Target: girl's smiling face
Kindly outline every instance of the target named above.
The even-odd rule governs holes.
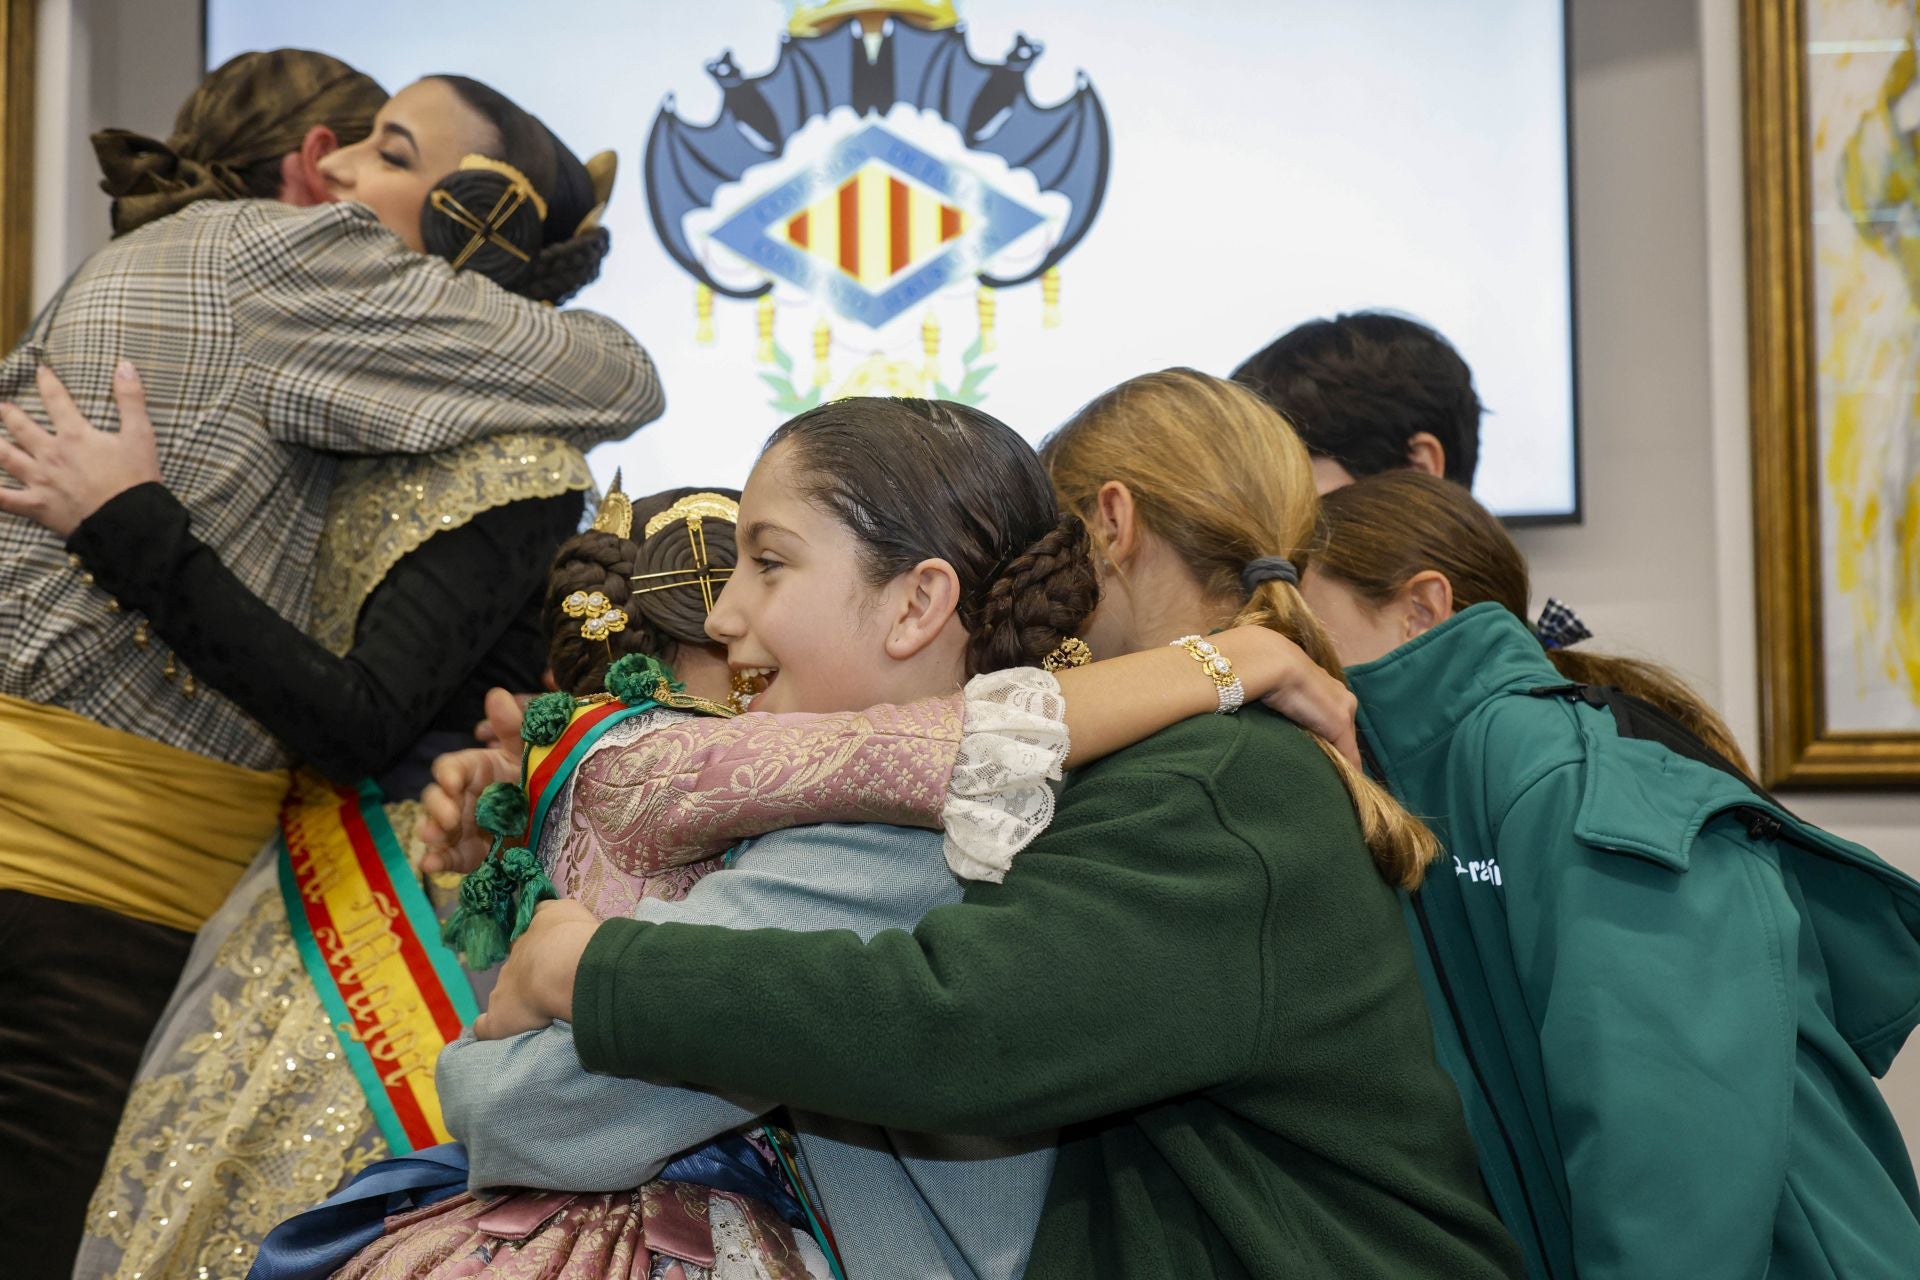
[[[466,154],[487,154],[500,146],[494,127],[444,80],[428,77],[394,94],[376,115],[373,131],[361,142],[334,151],[318,163],[319,172],[333,198],[370,206],[381,222],[415,252],[424,252],[420,223],[422,208],[435,183],[456,170]]]
[[[762,669],[771,673],[765,688],[752,702],[753,711],[828,712],[857,709],[884,702],[904,702],[958,688],[965,634],[949,603],[933,602],[931,621],[920,575],[910,573],[876,588],[864,580],[861,544],[839,520],[808,497],[791,464],[791,449],[782,443],[762,456],[743,489],[736,535],[739,561],[707,620],[708,633],[726,648],[734,671]]]

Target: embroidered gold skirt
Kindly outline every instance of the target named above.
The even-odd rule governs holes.
[[[251,1266],[260,1241],[277,1223],[315,1204],[388,1151],[295,947],[279,886],[275,845],[269,844],[198,936],[182,979],[149,1044],[88,1213],[87,1232],[74,1272],[76,1280],[240,1280]],[[400,842],[412,855],[418,806],[394,803],[386,808]]]

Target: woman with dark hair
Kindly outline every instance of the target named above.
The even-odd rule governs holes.
[[[1489,1191],[1537,1277],[1845,1276],[1850,1280],[1902,1280],[1920,1273],[1920,1191],[1901,1135],[1876,1085],[1920,1016],[1920,886],[1866,850],[1801,821],[1753,784],[1720,717],[1672,673],[1647,662],[1586,651],[1584,626],[1553,601],[1538,628],[1528,625],[1528,566],[1500,523],[1456,484],[1396,471],[1329,493],[1303,588],[1346,663],[1372,759],[1397,796],[1433,819],[1451,866],[1409,899],[1412,924],[1442,1059],[1462,1092]]]
[[[537,598],[552,549],[576,527],[590,477],[580,451],[559,436],[506,434],[435,454],[339,461],[303,626],[260,598],[190,527],[187,508],[160,482],[153,431],[137,379],[119,379],[120,432],[95,432],[49,373],[42,380],[59,439],[96,465],[62,466],[48,439],[10,408],[7,425],[33,455],[22,476],[45,524],[79,513],[67,544],[95,587],[141,617],[137,641],[165,645],[186,693],[228,700],[270,731],[283,749],[341,785],[376,777],[384,795],[413,796],[428,782],[428,761],[469,741],[487,688],[536,686],[545,639]],[[277,880],[282,842],[272,840],[198,943],[147,1053],[91,1211],[78,1274],[234,1265],[233,1250],[385,1149],[344,1061],[309,1033],[324,1023],[310,985],[294,1008],[286,985],[304,980]],[[448,76],[410,87],[383,106],[365,139],[325,157],[318,167],[339,197],[372,196],[403,240],[535,300],[561,301],[593,278],[609,241],[597,218],[613,179],[610,154],[586,167],[533,117],[482,84]],[[84,509],[127,470],[143,480]],[[474,209],[499,221],[472,250]],[[393,805],[386,820],[410,832],[414,810]],[[267,1061],[302,1063],[300,1071],[254,1070]],[[292,1140],[300,1143],[298,1174],[285,1167]],[[380,157],[382,147],[402,150],[400,166]]]

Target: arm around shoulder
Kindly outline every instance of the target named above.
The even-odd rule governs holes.
[[[512,429],[558,435],[581,447],[623,436],[661,414],[665,404],[652,363],[633,337],[615,322],[590,312],[557,310],[508,293],[483,277],[454,271],[444,260],[410,251],[360,204],[295,209],[260,200],[238,216],[227,291],[238,343],[262,394],[269,429],[286,442],[338,453],[428,452]]]
[[[580,1056],[592,1070],[695,1081],[857,1119],[919,1130],[1007,1134],[1053,1127],[1226,1082],[1242,1072],[1258,1051],[1265,878],[1257,855],[1221,823],[1206,784],[1194,777],[1135,767],[1119,756],[1069,784],[1053,828],[1027,849],[1004,884],[972,886],[964,903],[929,912],[914,933],[888,929],[864,943],[852,932],[734,931],[618,920],[602,925],[581,962],[572,1005]]]

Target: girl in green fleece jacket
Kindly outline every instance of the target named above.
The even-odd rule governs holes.
[[[1920,1275],[1920,1192],[1902,1139],[1875,1085],[1920,1015],[1920,886],[1863,849],[1801,822],[1740,776],[1738,752],[1717,717],[1673,677],[1647,664],[1542,646],[1571,635],[1527,627],[1527,565],[1498,522],[1460,487],[1409,471],[1371,477],[1325,498],[1324,528],[1303,587],[1348,663],[1367,749],[1396,794],[1436,826],[1447,858],[1407,905],[1443,1059],[1460,1085],[1493,1199],[1526,1250],[1531,1276],[1611,1280],[1771,1277],[1909,1280]]]
[[[1022,855],[1004,883],[969,885],[962,905],[934,909],[914,932],[789,934],[582,918],[566,904],[545,905],[504,971],[480,1034],[505,1035],[568,1017],[584,1067],[782,1099],[798,1107],[911,1130],[1007,1135],[1061,1127],[1060,1158],[1031,1254],[1029,1276],[1495,1277],[1519,1274],[1518,1253],[1486,1202],[1455,1093],[1438,1064],[1393,886],[1415,884],[1433,849],[1423,827],[1314,739],[1261,709],[1188,721],[1068,778],[1053,827]],[[1098,656],[1184,643],[1199,651],[1192,679],[1221,675],[1195,637],[1237,621],[1274,626],[1329,666],[1333,655],[1300,598],[1290,562],[1311,535],[1315,502],[1307,454],[1279,417],[1245,390],[1186,370],[1125,383],[1081,412],[1044,455],[1065,505],[1089,524],[1100,556],[1101,603],[1085,636]],[[861,511],[832,501],[831,470],[786,494],[769,485],[797,461],[773,450],[756,470],[742,503],[743,551],[766,550],[773,582],[735,575],[711,622],[738,664],[758,667],[817,642],[768,591],[823,607],[834,592],[778,582],[790,570],[748,509],[764,502],[822,501],[858,539]],[[783,669],[768,691],[791,708],[830,691],[803,688]]]

